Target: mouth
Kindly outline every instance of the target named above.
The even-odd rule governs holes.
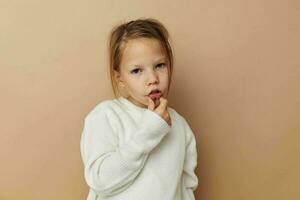
[[[162,92],[160,90],[156,89],[153,90],[147,95],[153,100],[159,99],[162,95]]]

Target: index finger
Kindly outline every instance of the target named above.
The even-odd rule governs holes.
[[[166,110],[167,104],[168,103],[167,99],[166,99],[162,97],[158,100],[160,101],[159,107],[158,105],[157,109],[162,111]]]

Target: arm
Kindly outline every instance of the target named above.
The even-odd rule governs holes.
[[[183,183],[185,188],[187,192],[188,197],[183,199],[195,200],[194,193],[193,193],[196,189],[198,185],[198,179],[194,171],[197,165],[197,150],[195,137],[193,133],[186,120],[184,119],[183,118],[184,122],[186,139],[186,149],[184,165],[183,172]]]
[[[81,151],[84,164],[84,174],[87,184],[100,196],[112,196],[123,191],[132,184],[145,164],[148,154],[161,140],[169,131],[170,127],[160,116],[150,110],[146,110],[141,120],[141,126],[137,128],[135,132],[131,134],[133,136],[127,142],[119,145],[118,136],[113,130],[109,120],[109,114],[102,111],[97,114],[97,117],[92,118],[86,117],[81,142]]]

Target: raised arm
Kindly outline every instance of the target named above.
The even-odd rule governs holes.
[[[149,153],[162,139],[170,130],[170,126],[157,114],[149,110],[145,111],[142,117],[140,126],[135,132],[131,134],[133,136],[125,143],[119,143],[118,134],[114,132],[112,126],[115,126],[109,119],[109,112],[99,112],[96,117],[86,117],[84,123],[84,127],[82,135],[80,147],[84,166],[84,174],[87,184],[100,196],[113,196],[123,191],[132,184],[142,169],[145,163]]]

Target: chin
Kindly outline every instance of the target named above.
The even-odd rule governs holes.
[[[137,106],[145,108],[146,106],[147,108],[147,103],[144,102],[146,101],[148,101],[142,98],[143,97],[138,98],[134,97],[131,95],[129,95],[128,98],[131,102]]]

